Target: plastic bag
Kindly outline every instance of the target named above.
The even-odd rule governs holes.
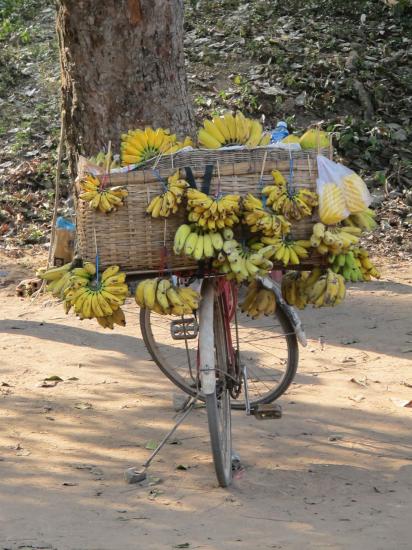
[[[347,207],[342,182],[342,178],[347,175],[344,171],[345,167],[332,161],[321,155],[317,155],[317,161],[318,167],[317,190],[319,198],[319,215],[321,222],[327,225],[333,225],[341,221],[349,216],[350,212]]]
[[[362,179],[355,173],[347,169],[346,170],[350,173],[343,177],[342,182],[346,203],[347,207],[351,214],[359,213],[365,211],[371,203],[371,197],[366,185]]]
[[[321,221],[326,224],[335,224],[344,219],[351,214],[365,211],[371,203],[371,197],[366,185],[362,179],[354,172],[340,163],[336,163],[319,154],[317,158],[319,176],[317,182],[317,189],[319,197],[319,213]]]
[[[74,251],[75,229],[75,225],[68,220],[61,217],[59,217],[56,222],[56,226],[52,257],[53,257],[53,266],[60,266],[69,262],[73,259]]]

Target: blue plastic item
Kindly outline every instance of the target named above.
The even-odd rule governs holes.
[[[283,121],[280,121],[272,132],[271,135],[271,143],[277,143],[281,141],[290,134],[287,127],[287,123]]]
[[[56,221],[56,228],[71,231],[75,231],[75,226],[73,223],[66,219],[62,217],[58,217]]]

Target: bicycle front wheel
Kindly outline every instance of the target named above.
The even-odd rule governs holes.
[[[223,305],[221,298],[212,288],[210,293],[204,298],[213,300],[213,326],[206,320],[205,322],[200,316],[200,338],[205,332],[213,330],[215,354],[215,365],[216,389],[214,393],[206,395],[205,399],[212,452],[215,470],[219,485],[224,488],[230,485],[232,477],[232,447],[231,424],[231,411],[230,396],[228,386],[228,353],[227,340],[223,316],[224,312]],[[214,285],[212,280],[206,284]]]

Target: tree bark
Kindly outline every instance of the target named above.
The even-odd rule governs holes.
[[[183,0],[75,0],[58,0],[57,29],[60,49],[61,73],[62,107],[66,130],[65,135],[71,175],[75,175],[78,154],[89,156],[95,154],[111,141],[116,151],[118,147],[120,135],[129,129],[147,126],[168,128],[179,135],[194,135],[194,118],[188,93],[183,50]]]

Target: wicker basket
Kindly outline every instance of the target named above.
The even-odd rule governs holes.
[[[258,194],[261,186],[274,182],[270,172],[276,169],[286,176],[290,176],[291,164],[293,168],[293,185],[298,188],[316,189],[317,168],[316,157],[319,152],[315,150],[303,151],[291,151],[267,147],[254,149],[196,150],[179,152],[161,158],[156,164],[152,162],[137,171],[100,176],[109,185],[125,185],[129,193],[124,206],[108,216],[90,208],[89,204],[81,200],[77,201],[77,247],[79,255],[85,260],[94,261],[97,247],[101,267],[116,264],[129,273],[159,272],[165,269],[177,271],[195,267],[194,263],[173,254],[172,248],[175,230],[186,219],[184,210],[166,219],[154,219],[145,213],[148,204],[153,197],[163,191],[158,176],[167,177],[178,168],[190,167],[200,189],[206,165],[214,165],[210,191],[214,194],[219,188],[223,193]],[[301,239],[310,237],[312,224],[318,219],[316,209],[313,217],[292,224],[292,236]],[[311,257],[304,264],[319,264],[319,258]],[[322,150],[322,154],[328,155],[328,150]]]

